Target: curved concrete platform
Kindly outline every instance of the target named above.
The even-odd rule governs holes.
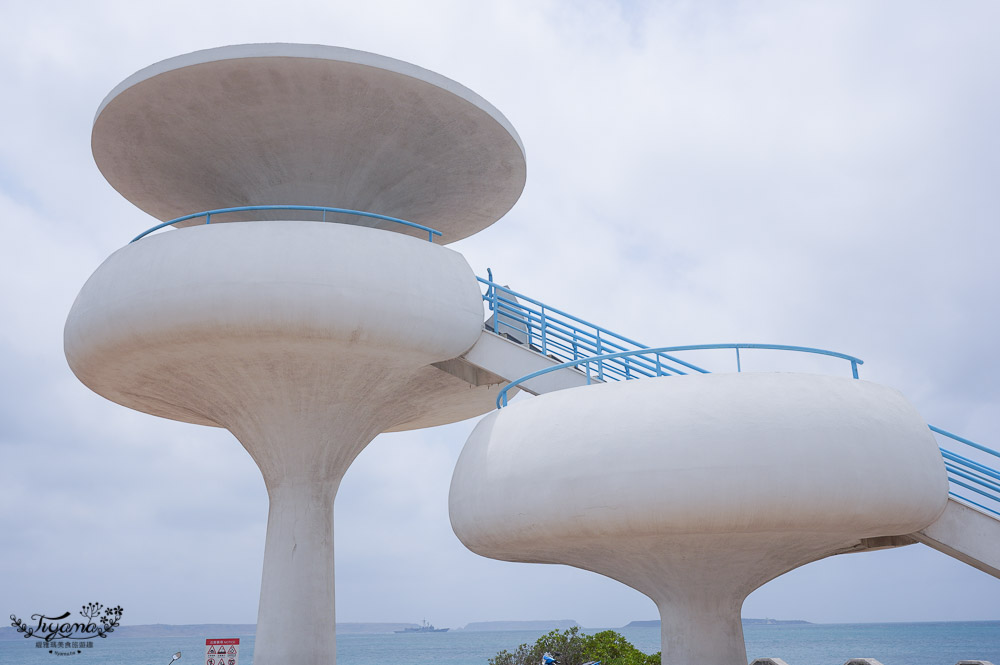
[[[456,467],[449,500],[454,533],[475,553],[502,560],[567,564],[604,574],[642,591],[658,604],[663,624],[663,663],[746,663],[739,609],[747,595],[766,581],[805,563],[874,542],[913,542],[885,537],[912,534],[935,521],[947,503],[947,479],[936,443],[920,415],[897,391],[864,381],[800,374],[712,374],[611,383],[559,391],[516,403],[482,420],[469,439]]]
[[[378,433],[427,417],[427,407],[458,389],[455,385],[421,383],[433,363],[458,357],[476,342],[482,329],[482,300],[474,274],[460,253],[418,239],[356,226],[286,221],[201,226],[158,235],[124,247],[107,259],[84,286],[67,318],[64,349],[74,374],[93,391],[130,408],[177,420],[226,427],[239,439],[261,469],[270,501],[255,658],[262,665],[291,662],[313,665],[334,660],[333,502],[340,480],[353,460]],[[458,419],[470,416],[455,408],[450,414]]]
[[[163,221],[206,210],[238,206],[284,204],[330,206],[366,211],[400,218],[441,230],[445,244],[473,234],[501,218],[519,198],[526,176],[524,151],[516,131],[501,113],[476,93],[438,74],[392,58],[344,48],[299,44],[247,44],[203,50],[166,60],[139,71],[118,85],[101,104],[93,125],[92,148],[97,165],[113,187],[141,209]],[[427,237],[417,230],[365,218],[343,217],[338,220]],[[265,213],[236,213],[212,219],[216,222],[268,219]],[[305,212],[299,219],[317,219]]]
[[[83,287],[68,317],[65,334],[66,355],[75,374],[92,390],[124,406],[156,415],[198,424],[230,426],[235,416],[229,413],[236,398],[272,403],[280,384],[294,404],[336,402],[329,393],[344,385],[360,395],[389,379],[401,388],[387,428],[409,420],[437,398],[430,389],[408,384],[407,378],[432,363],[459,356],[476,342],[481,332],[482,304],[475,277],[464,258],[453,250],[396,234],[346,225],[297,222],[262,222],[200,226],[154,236],[124,247],[108,258]]]

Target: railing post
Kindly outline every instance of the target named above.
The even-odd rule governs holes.
[[[323,210],[322,221],[325,223],[327,220],[327,210],[325,209]]]
[[[656,376],[662,376],[660,354],[658,353],[655,354],[656,358]]]
[[[591,385],[591,373],[590,362],[589,360],[585,362],[586,370],[587,385]]]
[[[497,291],[495,284],[491,282],[490,288],[491,294],[491,298],[490,305],[493,312],[493,325],[494,333],[500,335],[499,324],[500,326],[499,317],[499,313],[497,309],[498,303]]]
[[[857,362],[852,360],[851,362],[852,368],[852,374],[854,379],[858,379],[859,378],[858,371]]]
[[[597,331],[597,355],[600,356],[603,354],[602,348],[602,344],[600,334],[600,328]],[[603,369],[603,360],[599,358],[598,363],[598,378],[603,381],[604,380]]]
[[[738,346],[736,346],[735,349],[736,353],[737,367],[737,372],[740,373],[741,371],[741,367],[740,350]]]
[[[526,338],[526,343],[529,348],[532,346],[532,334],[533,326],[531,318],[531,313],[529,308],[525,306],[521,306],[521,314],[523,322],[525,326]]]
[[[542,350],[542,355],[547,355],[547,343],[546,322],[545,309],[543,305],[541,308],[541,328]]]
[[[206,214],[206,224],[210,224],[211,218],[211,213],[207,213],[209,214]]]

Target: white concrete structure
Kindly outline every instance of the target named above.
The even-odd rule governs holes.
[[[450,507],[453,529],[465,545],[483,556],[513,561],[567,564],[604,574],[643,592],[656,602],[662,618],[663,663],[673,665],[733,665],[747,663],[739,612],[745,596],[765,582],[800,565],[832,554],[908,543],[907,535],[931,525],[946,508],[948,484],[937,444],[917,411],[894,390],[863,381],[815,375],[774,373],[687,376],[603,384],[550,393],[514,404],[484,418],[470,437],[458,463],[451,488]]]
[[[497,388],[435,365],[455,360],[478,342],[483,326],[482,295],[466,259],[407,226],[345,214],[321,224],[316,213],[253,211],[215,216],[211,223],[145,237],[113,253],[86,283],[71,310],[65,328],[65,351],[73,372],[91,389],[122,405],[162,417],[230,429],[260,467],[270,500],[255,653],[257,665],[335,663],[333,535],[333,501],[341,479],[352,461],[378,433],[463,420],[493,409]],[[445,243],[474,233],[501,217],[519,197],[525,178],[524,152],[515,131],[495,108],[459,84],[408,64],[367,53],[321,46],[270,44],[213,49],[171,59],[141,71],[118,86],[102,104],[95,119],[92,142],[95,159],[110,183],[137,206],[162,220],[218,208],[281,204],[332,206],[398,217],[441,230]]]
[[[471,235],[498,220],[518,200],[526,178],[524,152],[519,137],[505,117],[478,94],[438,74],[395,59],[333,46],[293,44],[249,44],[204,50],[172,58],[143,69],[122,82],[103,100],[94,122],[92,144],[95,160],[108,181],[132,203],[162,221],[213,208],[278,204],[334,206],[398,217],[441,230],[446,243]],[[218,220],[262,219],[258,212]],[[386,227],[409,234],[406,228]]]
[[[550,308],[530,316],[509,292],[492,322],[507,338],[484,330],[482,297],[474,274],[461,254],[427,241],[427,232],[389,220],[341,213],[322,224],[316,211],[252,209],[176,221],[180,229],[144,238],[113,253],[82,288],[65,325],[65,349],[71,368],[84,384],[110,400],[153,415],[231,430],[260,467],[270,500],[255,653],[256,665],[334,663],[333,501],[341,479],[356,456],[378,434],[458,421],[493,410],[498,386],[561,363],[551,348],[573,356],[646,347],[575,318]],[[542,397],[493,413],[479,424],[463,452],[452,483],[451,512],[455,533],[475,552],[500,559],[568,564],[609,575],[653,597],[663,618],[664,664],[746,663],[739,609],[749,591],[794,567],[831,554],[925,542],[996,575],[1000,564],[992,548],[1000,523],[947,502],[947,480],[934,438],[913,408],[895,391],[862,381],[797,374],[698,375],[604,384],[571,366],[524,381],[520,389]],[[471,235],[496,221],[515,203],[525,184],[524,150],[510,123],[485,100],[455,82],[407,63],[347,49],[311,45],[257,44],[207,50],[170,59],[136,73],[110,92],[94,120],[92,146],[97,165],[115,188],[142,210],[165,222],[219,208],[278,205],[337,207],[398,218],[440,230],[445,243]],[[641,376],[641,361],[622,376]]]

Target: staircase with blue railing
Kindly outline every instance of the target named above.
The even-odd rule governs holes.
[[[816,348],[774,344],[727,343],[652,348],[494,282],[491,270],[486,278],[477,278],[485,287],[483,298],[492,314],[486,324],[487,330],[517,343],[549,359],[555,364],[513,380],[498,392],[497,408],[507,406],[509,391],[540,376],[569,369],[578,371],[586,376],[586,383],[629,380],[641,378],[711,373],[693,362],[677,357],[679,353],[724,350],[734,351],[736,372],[743,372],[741,350],[754,349],[792,352],[838,358],[850,362],[852,378],[859,379],[858,368],[864,362],[854,356]],[[937,427],[929,425],[934,433],[948,439],[948,448],[940,446],[949,480],[951,496],[1000,520],[1000,471],[996,467],[1000,452]]]

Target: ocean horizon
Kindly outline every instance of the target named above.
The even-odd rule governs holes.
[[[961,660],[985,660],[1000,664],[1000,620],[996,621],[838,624],[744,624],[748,662],[761,657],[781,658],[791,665],[841,665],[851,658],[874,658],[886,665],[954,665]],[[388,633],[337,633],[337,663],[344,665],[483,665],[501,649],[512,650],[522,643],[533,642],[547,630],[456,630],[445,633],[402,634]],[[239,665],[253,665],[253,634],[212,634],[201,636],[186,635],[161,637],[114,635],[94,641],[94,646],[61,656],[34,645],[37,640],[20,638],[0,640],[0,662],[4,665],[40,665],[52,662],[111,665],[166,665],[177,650],[183,654],[177,665],[204,663],[206,638],[240,637]],[[660,650],[660,631],[656,627],[580,628],[587,634],[609,629],[619,632],[643,652],[654,653]]]

